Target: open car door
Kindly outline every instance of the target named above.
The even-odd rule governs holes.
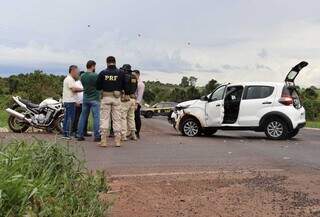
[[[294,81],[295,79],[298,75],[301,70],[309,64],[305,61],[303,61],[301,62],[292,68],[290,72],[287,75],[285,81],[287,83],[290,85],[294,85]]]

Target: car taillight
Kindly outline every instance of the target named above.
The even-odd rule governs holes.
[[[288,96],[284,96],[286,97],[282,97],[279,99],[279,103],[283,104],[284,105],[289,106],[293,104],[293,98]]]

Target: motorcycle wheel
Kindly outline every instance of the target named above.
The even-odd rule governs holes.
[[[62,134],[63,132],[63,126],[64,116],[63,114],[59,116],[58,117],[55,121],[54,125],[55,127],[55,131],[56,129],[57,133]]]
[[[29,124],[22,120],[12,115],[10,115],[8,119],[8,125],[10,129],[10,130],[16,133],[23,133],[27,131],[30,126]],[[20,106],[18,105],[14,105],[11,109],[12,109],[16,111],[20,112],[22,111],[19,111]]]

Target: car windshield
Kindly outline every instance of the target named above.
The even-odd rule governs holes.
[[[211,95],[211,99],[209,95],[209,97],[212,101],[221,100],[223,99],[224,94],[225,90],[225,86],[223,86],[221,87],[216,90]]]

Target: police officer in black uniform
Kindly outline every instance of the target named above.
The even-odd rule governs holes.
[[[114,135],[115,133],[115,142],[117,147],[121,147],[121,94],[124,89],[124,79],[123,75],[120,70],[116,66],[116,60],[114,56],[110,56],[106,59],[107,65],[107,69],[101,71],[98,77],[97,82],[97,89],[103,91],[103,97],[101,103],[101,122],[100,120],[101,126],[101,146],[104,147],[108,146],[107,138],[109,135],[110,122],[112,117]]]
[[[136,104],[136,99],[135,94],[137,87],[137,77],[132,74],[131,65],[125,63],[121,69],[124,77],[124,91],[121,98],[121,112],[122,124],[121,137],[122,141],[126,141],[127,140],[127,136],[129,136],[129,138],[133,140],[137,140],[136,132],[135,119],[134,121],[135,115],[134,115]]]

